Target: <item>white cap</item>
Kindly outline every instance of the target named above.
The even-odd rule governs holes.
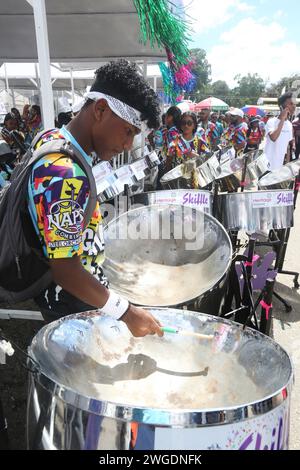
[[[58,100],[58,108],[57,112],[58,116],[60,113],[67,113],[72,112],[72,109],[69,103],[67,98],[65,97],[60,97]]]
[[[241,109],[235,108],[231,109],[230,108],[229,114],[233,116],[238,116],[242,118],[244,117],[244,113]]]
[[[73,113],[76,113],[80,111],[83,106],[85,102],[85,99],[82,99],[82,100],[73,105],[72,108]]]

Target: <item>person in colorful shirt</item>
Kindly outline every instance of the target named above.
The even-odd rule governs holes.
[[[26,136],[25,143],[28,147],[29,146],[36,135],[43,130],[43,126],[41,114],[40,106],[36,105],[32,105],[29,110],[27,125],[28,125],[28,132]]]
[[[164,173],[168,172],[172,167],[172,151],[173,143],[176,139],[180,137],[180,130],[181,110],[177,106],[173,106],[168,109],[166,113],[165,120],[166,127],[163,132],[163,147],[164,169]],[[171,153],[169,152],[171,147]]]
[[[203,129],[197,130],[198,127],[196,115],[191,112],[182,113],[180,125],[181,134],[172,142],[169,148],[169,154],[172,158],[172,167],[174,167],[189,159],[204,153],[209,153],[209,149],[207,143],[205,133]]]
[[[216,140],[216,145],[219,145],[221,142],[221,138],[224,131],[224,129],[223,125],[216,112],[215,112],[211,114],[211,122],[216,125],[217,130],[218,134],[218,138]]]
[[[43,248],[43,253],[50,265],[53,281],[49,287],[37,296],[36,300],[45,319],[50,321],[72,313],[100,309],[102,313],[124,322],[134,336],[144,336],[148,334],[163,335],[159,322],[145,310],[134,306],[109,288],[101,266],[104,254],[104,245],[99,226],[102,221],[98,202],[87,225],[84,224],[84,212],[88,203],[90,190],[88,177],[80,166],[70,158],[58,153],[45,156],[34,165],[28,185],[28,203],[29,211],[34,228]],[[90,91],[86,95],[80,111],[67,127],[45,132],[36,144],[35,149],[41,148],[47,141],[55,139],[63,139],[72,144],[81,154],[88,164],[92,166],[92,160],[90,156],[93,152],[102,160],[110,160],[113,156],[131,148],[135,135],[140,133],[144,120],[150,129],[159,126],[159,102],[154,92],[139,73],[136,66],[124,60],[120,60],[108,64],[98,69]]]
[[[203,128],[205,130],[207,142],[210,149],[210,150],[214,151],[216,148],[218,144],[217,144],[219,137],[219,133],[217,127],[210,119],[210,111],[212,111],[208,108],[205,108],[200,111],[199,116],[199,120],[198,124],[199,128]]]
[[[236,152],[240,152],[244,150],[247,144],[247,132],[244,125],[243,120],[244,114],[242,110],[237,108],[234,108],[230,110],[231,125],[228,128],[223,135],[226,145],[230,145],[234,147]]]

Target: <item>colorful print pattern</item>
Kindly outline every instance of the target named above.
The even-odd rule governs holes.
[[[38,161],[33,168],[28,188],[29,200],[29,209],[35,228],[44,247],[44,253],[49,259],[68,258],[75,256],[80,256],[83,266],[95,276],[103,274],[100,265],[104,257],[104,245],[102,236],[98,229],[101,218],[100,208],[98,203],[87,227],[84,227],[84,212],[88,203],[89,191],[89,185],[88,178],[80,166],[69,158],[60,154],[50,154]],[[38,148],[47,141],[63,137],[57,129],[44,135],[35,148]]]

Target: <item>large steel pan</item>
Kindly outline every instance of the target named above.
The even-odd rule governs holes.
[[[208,157],[205,153],[195,158],[191,158],[187,160],[183,163],[177,166],[162,176],[160,180],[161,185],[165,189],[194,189],[194,172]]]
[[[180,206],[151,205],[127,212],[108,224],[104,231],[106,257],[103,268],[110,282],[111,288],[124,296],[134,304],[150,306],[188,306],[193,309],[218,315],[222,305],[226,277],[231,261],[232,248],[230,240],[225,230],[219,222],[211,216],[197,209]]]
[[[162,338],[150,336],[143,338],[133,338],[124,323],[104,316],[79,314],[69,316],[43,327],[37,334],[29,347],[30,365],[27,425],[27,449],[90,450],[194,450],[201,449],[248,450],[280,450],[288,448],[289,432],[289,414],[293,375],[291,361],[287,353],[270,338],[238,324],[207,315],[171,309],[151,309],[163,326],[208,335],[208,339],[178,334],[167,334]]]
[[[258,180],[269,171],[269,162],[267,157],[263,150],[255,150],[245,154],[248,160],[247,167],[247,175],[251,182],[252,181]]]
[[[293,227],[294,198],[294,194],[292,190],[272,190],[270,191],[254,191],[239,193],[219,194],[218,199],[218,212],[220,215],[220,220],[226,229],[236,231],[241,230],[245,230],[251,233],[258,231],[267,232],[272,229],[283,229]]]
[[[284,166],[290,168],[292,172],[294,177],[297,177],[299,175],[300,169],[300,159],[293,161]]]
[[[198,167],[196,171],[197,187],[202,189],[205,188],[215,181],[216,178],[220,175],[221,171],[221,167],[220,165],[218,152],[213,154],[208,160]]]
[[[198,208],[209,214],[213,215],[213,196],[210,191],[200,190],[194,190],[178,189],[176,190],[168,190],[154,191],[137,194],[131,197],[131,204],[133,205],[137,204],[148,205],[158,204],[162,205],[177,204],[189,207],[193,207]]]
[[[243,184],[243,178],[245,173],[245,186],[249,187],[253,182],[258,180],[261,176],[267,172],[269,168],[269,163],[265,154],[261,151],[256,150],[247,153],[240,157],[234,159],[228,160],[221,165],[221,170],[217,180],[219,184],[221,192],[231,192],[240,188]]]
[[[286,165],[276,170],[272,171],[266,175],[261,178],[258,183],[259,187],[266,190],[279,189],[292,189],[294,184],[294,175],[291,167]]]

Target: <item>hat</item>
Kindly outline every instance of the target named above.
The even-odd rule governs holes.
[[[256,117],[252,117],[250,120],[250,123],[259,122],[260,122],[260,119]]]
[[[82,100],[73,105],[72,108],[73,113],[78,113],[81,109],[83,106],[85,102],[85,99],[82,99]]]
[[[68,113],[72,112],[72,109],[69,103],[67,98],[65,97],[60,97],[58,100],[57,112],[58,116],[60,113]]]
[[[234,108],[229,111],[229,114],[233,116],[237,116],[242,118],[244,117],[244,113],[241,109],[235,108]]]

